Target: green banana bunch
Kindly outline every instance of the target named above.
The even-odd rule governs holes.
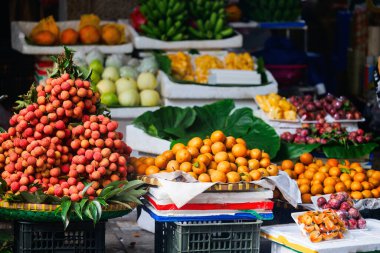
[[[223,0],[212,0],[214,1],[206,0],[188,0],[188,6],[189,12],[192,17],[196,19],[200,19],[204,20],[209,18],[212,14],[212,13],[216,13],[220,15],[225,15],[225,9],[224,11],[225,5],[225,1]]]
[[[183,40],[187,38],[187,31],[185,22],[187,21],[187,6],[185,0],[145,0],[141,2],[140,9],[141,13],[147,18],[148,22],[140,27],[144,34],[150,37],[155,38],[166,41],[172,41]]]

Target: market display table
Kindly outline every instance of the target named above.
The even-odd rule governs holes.
[[[295,223],[291,224],[268,226],[261,227],[261,236],[271,241],[272,241],[272,252],[292,252],[315,253],[328,253],[332,252],[336,253],[355,252],[368,252],[380,250],[380,221],[373,219],[366,219],[367,223],[367,228],[362,230],[351,230],[346,233],[344,239],[320,242],[321,243],[312,243],[303,235],[298,227]]]

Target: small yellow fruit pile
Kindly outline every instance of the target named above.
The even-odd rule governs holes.
[[[211,182],[234,183],[242,181],[251,182],[249,181],[259,180],[263,177],[278,175],[278,169],[276,165],[272,164],[268,154],[258,149],[248,149],[245,141],[241,138],[237,138],[230,136],[226,137],[222,131],[217,130],[212,133],[210,137],[203,140],[199,137],[194,137],[185,145],[180,143],[175,144],[172,149],[164,152],[155,158],[151,157],[131,158],[131,163],[138,175],[149,175],[161,172],[171,172],[181,170],[189,174],[201,182]]]
[[[286,100],[286,98],[274,93],[269,93],[271,94],[263,95],[257,95],[256,97],[256,101],[260,107],[271,119],[284,120],[296,120],[297,118],[296,107]]]
[[[360,164],[355,162],[351,163],[346,160],[341,163],[336,159],[328,159],[325,164],[322,160],[316,159],[309,153],[300,155],[299,162],[295,164],[290,160],[284,160],[279,168],[285,171],[292,178],[296,180],[301,193],[303,203],[311,203],[311,196],[325,194],[329,194],[337,192],[348,192],[352,199],[375,198],[380,198],[380,171],[370,170],[363,169]]]
[[[174,54],[168,54],[168,56],[171,61],[171,65],[172,71],[174,75],[177,79],[191,81],[195,81],[199,83],[208,83],[209,69],[218,69],[241,70],[254,70],[254,62],[252,58],[249,53],[244,53],[238,54],[231,52],[226,55],[223,62],[218,57],[206,54],[197,56],[194,61],[195,65],[193,68],[190,55],[186,53],[182,52],[178,52]]]

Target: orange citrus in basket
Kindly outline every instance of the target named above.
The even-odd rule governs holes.
[[[355,181],[351,183],[351,190],[354,191],[362,191],[362,187],[363,188],[360,182]]]
[[[229,183],[236,183],[240,181],[241,181],[241,177],[240,177],[239,173],[238,173],[234,171],[231,171],[226,174],[228,184]]]
[[[296,163],[294,166],[294,172],[299,175],[300,174],[304,173],[305,169],[305,166],[301,163]]]
[[[223,161],[217,164],[217,170],[219,171],[223,171],[221,172],[227,173],[231,171],[231,166],[229,162],[227,161]]]
[[[328,159],[326,164],[330,166],[331,167],[337,167],[339,164],[338,160],[333,158],[329,158],[331,159]]]
[[[219,152],[224,151],[226,151],[226,149],[225,145],[221,142],[216,142],[212,144],[211,147],[212,154],[214,154],[214,155]]]
[[[358,191],[352,191],[351,194],[351,198],[352,198],[356,200],[362,199],[363,197],[363,196],[362,192]]]
[[[314,158],[313,157],[310,153],[305,153],[300,156],[300,160],[303,164],[308,165],[312,163]]]
[[[221,171],[217,170],[216,170],[210,175],[211,177],[211,181],[214,182],[221,182],[225,183],[227,182],[227,178],[225,173]]]
[[[311,186],[311,190],[310,190],[312,195],[322,194],[323,192],[323,186],[320,184],[315,184]]]
[[[160,170],[157,166],[153,165],[151,165],[146,168],[145,173],[147,175],[155,174],[160,172]]]
[[[259,149],[254,149],[250,150],[250,158],[253,159],[260,160],[262,157],[262,151]]]
[[[260,180],[262,176],[260,172],[261,171],[255,170],[253,170],[249,172],[250,177],[251,175],[252,180],[257,181],[255,180]]]
[[[225,145],[228,150],[232,149],[232,148],[236,143],[237,145],[236,139],[232,136],[228,136],[227,138],[226,136]]]
[[[172,150],[172,151],[174,155],[180,150],[185,148],[185,145],[182,143],[177,143],[173,145]]]
[[[227,152],[223,151],[216,153],[214,157],[215,162],[219,163],[220,162],[225,161],[229,161],[229,158]]]
[[[189,140],[187,145],[190,147],[194,147],[198,149],[200,149],[203,145],[203,140],[199,137],[193,137],[193,138]]]
[[[192,164],[189,162],[184,162],[180,164],[179,168],[181,171],[188,172],[192,171]]]
[[[281,165],[281,167],[283,170],[287,169],[291,169],[289,170],[293,169],[294,165],[294,163],[290,160],[284,160]],[[295,172],[298,174],[301,174],[299,173]]]
[[[240,143],[240,144],[238,143],[234,145],[231,150],[232,154],[236,157],[234,158],[241,157],[245,157],[247,154],[247,149],[245,145]]]
[[[260,166],[260,162],[256,159],[252,159],[248,160],[248,168],[252,170],[258,169]]]
[[[330,194],[335,192],[335,190],[334,186],[330,185],[326,185],[323,189],[324,194]]]
[[[347,189],[346,185],[342,182],[338,182],[335,186],[335,191],[338,192],[346,192],[347,190]]]
[[[226,137],[222,131],[218,130],[214,131],[211,135],[210,138],[213,143],[218,142],[224,142],[226,138]]]
[[[366,180],[367,179],[365,174],[361,172],[359,172],[355,174],[353,178],[354,180],[354,181],[358,182],[362,182]]]
[[[334,176],[339,177],[341,175],[341,171],[340,168],[336,167],[331,167],[329,170],[329,174],[330,176]]]
[[[200,174],[198,177],[198,181],[203,182],[211,182],[211,179],[209,175],[210,174],[204,173]]]
[[[326,186],[333,186],[333,188],[336,184],[337,183],[335,179],[331,177],[327,177],[323,182],[323,185]]]

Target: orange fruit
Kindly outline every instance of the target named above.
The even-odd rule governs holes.
[[[336,184],[337,183],[335,179],[331,177],[327,177],[323,182],[323,185],[326,186],[333,186],[333,188]]]
[[[260,172],[261,171],[255,170],[253,170],[249,172],[250,177],[251,175],[252,180],[257,181],[255,180],[260,180],[262,176]]]
[[[327,164],[331,167],[337,167],[339,165],[339,161],[338,160],[334,158],[329,158],[331,159],[328,159],[326,164]]]
[[[203,140],[203,145],[208,146],[210,146],[214,143],[211,141],[212,140],[207,138]]]
[[[225,145],[227,149],[228,150],[232,149],[233,145],[235,145],[237,143],[235,137],[231,136],[228,136],[227,138],[226,136]]]
[[[326,173],[330,172],[329,171],[329,167],[325,166],[320,166],[322,167],[318,168],[318,171]]]
[[[303,179],[297,179],[297,184],[300,185],[305,184],[309,185],[310,184],[310,180],[305,178],[301,178]]]
[[[369,190],[363,190],[362,192],[363,198],[372,198],[373,196],[371,191]]]
[[[270,158],[269,154],[263,151],[262,154],[262,158],[266,158],[270,159]]]
[[[214,155],[219,152],[224,151],[226,151],[226,149],[225,145],[221,142],[216,142],[212,144],[211,147],[212,154],[214,154]]]
[[[249,172],[249,168],[246,166],[239,166],[238,168],[237,166],[237,171],[238,173]]]
[[[118,27],[113,24],[106,24],[101,27],[101,37],[103,42],[108,45],[113,45],[120,44],[121,40],[121,32],[118,28]]]
[[[310,192],[310,186],[306,184],[303,184],[299,186],[299,191],[300,189],[301,194],[308,193]]]
[[[176,151],[176,160],[180,163],[187,162],[191,161],[192,157],[190,152],[186,149],[181,149],[180,151],[179,149],[177,153]]]
[[[186,149],[189,151],[192,157],[197,157],[199,154],[199,150],[197,148],[193,147],[187,147]]]
[[[289,176],[290,178],[294,179],[294,175],[292,170],[284,170],[284,172],[286,172]]]
[[[350,180],[346,180],[342,182],[345,184],[345,185],[347,189],[351,189],[351,187],[352,181]]]
[[[313,161],[313,156],[309,153],[305,153],[301,155],[299,159],[300,159],[300,160],[303,164],[308,165],[312,163]]]
[[[174,158],[174,154],[172,150],[169,150],[165,151],[161,154],[166,157],[168,161],[173,160]]]
[[[326,177],[324,173],[322,172],[316,172],[313,177],[313,180],[317,180],[321,183],[323,183]]]
[[[351,190],[354,191],[362,191],[362,187],[363,188],[360,182],[355,181],[351,183]]]
[[[197,174],[199,175],[206,172],[207,170],[206,165],[202,162],[198,161],[192,164],[192,171]]]
[[[198,176],[198,181],[203,182],[211,182],[210,174],[209,176],[207,173],[203,173]]]
[[[234,145],[231,150],[232,153],[236,158],[241,157],[245,157],[247,154],[247,149],[245,145],[240,143],[238,143]]]
[[[347,189],[346,185],[342,182],[338,182],[335,186],[335,191],[338,192],[343,192],[347,191]]]
[[[300,174],[304,173],[305,169],[305,168],[304,164],[300,163],[296,163],[294,166],[294,172],[299,175]]]
[[[312,203],[311,198],[311,194],[307,193],[301,195],[302,203]]]
[[[223,171],[221,172],[227,173],[231,171],[231,166],[229,162],[227,161],[223,161],[219,163],[218,162],[217,169],[219,171]]]
[[[256,159],[252,159],[248,160],[248,168],[252,170],[258,169],[260,166],[260,162]]]
[[[237,144],[244,144],[242,145],[246,146],[246,143],[244,139],[240,138],[236,138],[236,139]]]
[[[340,178],[341,181],[351,180],[351,179],[350,175],[346,173],[342,173],[339,178]]]
[[[380,185],[380,181],[376,179],[371,177],[372,178],[370,178],[367,180],[375,186],[373,187],[378,187]]]
[[[215,161],[211,161],[208,166],[208,169],[215,169],[215,171],[217,167],[217,163]]]
[[[357,173],[357,171],[353,169],[350,169],[350,175],[352,179],[353,179],[353,178]]]
[[[298,177],[299,179],[304,178],[305,178],[304,173],[302,173],[298,175]]]
[[[211,146],[205,145],[204,145],[199,149],[201,150],[199,150],[201,154],[210,153],[212,152]]]
[[[310,180],[312,180],[314,176],[315,172],[313,170],[309,170],[309,169],[304,172],[304,177]]]
[[[268,172],[270,176],[277,176],[279,172],[279,170],[277,166],[278,165],[272,164],[270,165],[265,169],[268,171]]]
[[[251,150],[250,151],[250,157],[251,159],[255,159],[260,160],[262,157],[262,151],[259,149],[253,149]]]
[[[238,157],[235,159],[235,163],[239,166],[247,166],[248,164],[248,162],[246,158],[244,157]]]
[[[336,167],[332,167],[328,170],[330,171],[328,172],[330,176],[334,176],[339,177],[341,175],[341,171],[340,168]]]
[[[310,191],[312,195],[322,194],[323,192],[323,186],[320,184],[314,184],[313,186],[312,184]]]
[[[168,161],[166,157],[162,155],[158,155],[155,159],[155,166],[156,166],[161,169],[162,169],[166,168],[167,162],[168,164]]]
[[[356,200],[362,199],[363,197],[363,196],[362,192],[358,191],[352,191],[351,194],[351,198],[352,198]]]
[[[290,160],[284,160],[281,165],[281,166],[285,171],[285,169],[289,169],[292,170],[294,166],[294,163]],[[301,174],[299,173],[298,173],[296,174]]]
[[[172,160],[168,162],[166,168],[169,171],[175,171],[180,169],[180,165],[178,161],[174,160]]]
[[[214,161],[218,163],[224,161],[229,161],[227,152],[223,151],[216,153],[214,157]]]
[[[177,143],[173,145],[172,149],[171,149],[174,155],[180,150],[183,149],[185,149],[185,145],[182,143]]]
[[[230,163],[231,169],[231,171],[237,171],[238,168],[236,164],[234,163]]]
[[[226,138],[226,137],[222,131],[221,130],[217,130],[215,131],[211,134],[210,138],[213,143],[218,142],[224,142]]]
[[[137,167],[136,171],[138,175],[144,175],[147,167],[149,166],[145,164],[141,164],[138,166]]]
[[[312,169],[316,171],[318,171],[319,167],[320,166],[318,166],[314,163],[309,164],[307,167],[309,168],[307,169]]]
[[[335,192],[335,190],[334,186],[330,185],[325,185],[323,189],[323,193],[326,194],[330,194]]]
[[[368,178],[371,178],[375,171],[376,170],[370,169],[366,171],[366,174]]]
[[[160,172],[160,170],[157,166],[153,165],[151,165],[146,168],[145,173],[146,175],[150,175],[155,174]]]
[[[367,179],[365,174],[361,172],[359,172],[355,174],[353,178],[354,180],[354,181],[358,182],[362,182],[366,180]]]
[[[374,198],[379,198],[380,196],[380,191],[376,189],[372,189],[371,192]]]
[[[244,173],[239,173],[241,177],[241,180],[247,182],[251,182],[252,180],[252,179],[248,172],[242,172]]]
[[[241,181],[241,177],[240,177],[239,173],[238,173],[234,171],[231,171],[226,174],[227,178],[227,182],[230,183],[235,183]]]
[[[202,162],[207,166],[209,165],[211,161],[209,157],[209,156],[206,155],[206,154],[202,154],[198,156],[197,159],[198,161]]]
[[[195,147],[195,148],[199,149],[204,145],[203,140],[199,137],[194,137],[188,141],[187,146],[191,147]]]
[[[352,168],[357,172],[364,173],[365,172],[363,168],[361,167],[354,167],[356,168]]]
[[[317,159],[315,162],[315,164],[319,167],[323,166],[324,164],[322,160],[321,159]]]
[[[78,40],[78,32],[71,28],[66,28],[68,29],[63,30],[60,35],[60,40],[61,44],[66,45],[72,45],[77,44]]]
[[[377,171],[373,172],[372,178],[376,179],[380,181],[380,171]]]
[[[233,162],[235,162],[235,158],[233,154],[230,152],[226,153],[228,154],[228,161]]]
[[[267,167],[271,164],[271,162],[269,158],[262,158],[260,161],[260,167],[266,168]]]
[[[184,162],[180,164],[179,169],[185,172],[189,172],[192,171],[192,164],[189,162]]]
[[[364,181],[362,182],[361,183],[364,191],[365,190],[371,190],[373,188],[373,184],[372,186],[368,181]]]
[[[34,40],[32,41],[39,45],[51,45],[55,43],[57,39],[55,35],[52,33],[48,31],[40,31],[33,35],[34,36],[30,39]]]
[[[356,162],[354,162],[349,165],[350,168],[361,167],[360,163]]]
[[[219,170],[214,171],[210,176],[211,176],[211,182],[221,182],[225,183],[227,182],[227,178],[225,173]]]

